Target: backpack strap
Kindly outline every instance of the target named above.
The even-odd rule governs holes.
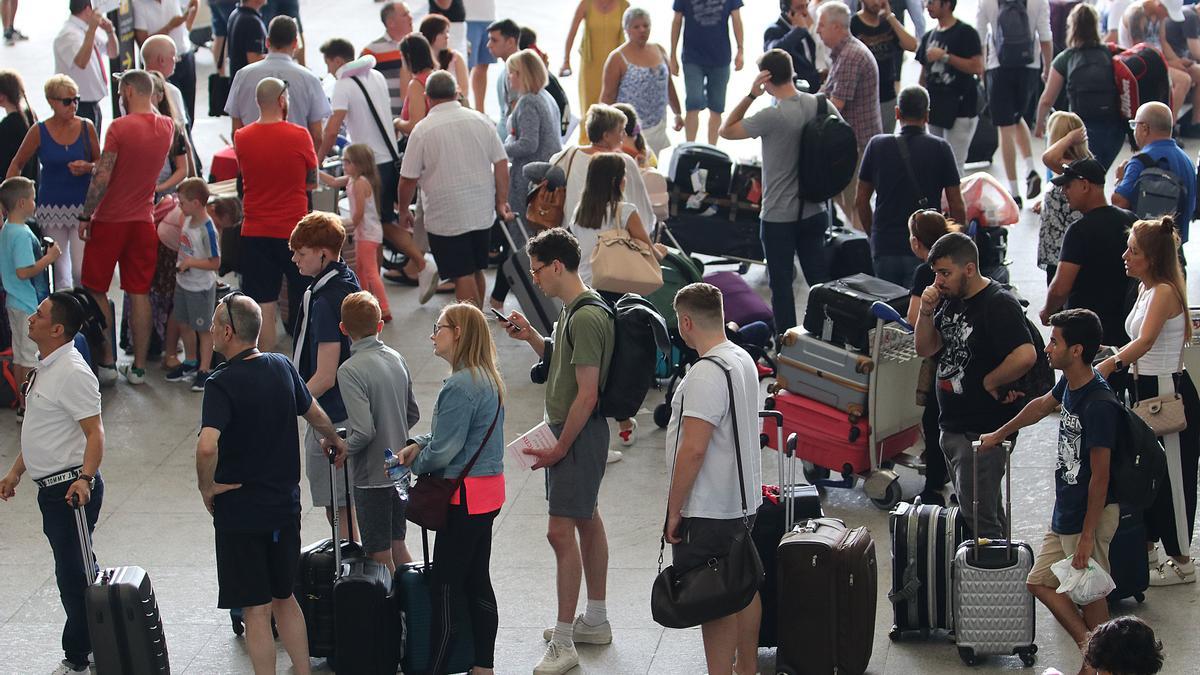
[[[917,205],[919,209],[924,209],[928,208],[928,198],[922,193],[920,184],[913,166],[910,154],[910,149],[908,143],[908,139],[902,134],[898,134],[893,137],[896,143],[898,152],[912,186],[915,192],[919,197],[917,201]]]
[[[398,155],[395,138],[388,132],[365,87],[356,75],[349,77],[358,87],[361,91],[367,104],[369,110],[378,130],[382,136],[384,140],[392,159],[393,163],[397,165],[398,171],[401,159]]]
[[[1144,168],[1162,168],[1161,163],[1146,153],[1142,152],[1134,155],[1131,159],[1135,159],[1141,162]]]
[[[570,328],[570,322],[575,313],[585,307],[589,306],[598,307],[604,310],[611,320],[615,321],[615,313],[614,309],[601,299],[587,298],[569,312],[568,312],[564,320],[566,322],[565,333],[568,343],[573,350],[574,346]]]
[[[824,116],[828,114],[828,98],[826,94],[822,93],[815,94],[817,101],[817,112],[818,116]]]

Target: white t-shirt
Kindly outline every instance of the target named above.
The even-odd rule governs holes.
[[[37,374],[27,396],[25,417],[21,427],[21,454],[30,477],[36,480],[76,467],[82,466],[86,447],[86,438],[79,424],[81,420],[101,414],[101,400],[97,378],[72,343],[67,343],[39,360]]]
[[[496,0],[463,0],[466,19],[468,22],[473,21],[493,21],[496,17]]]
[[[743,517],[741,498],[737,491],[737,466],[734,454],[735,445],[726,377],[718,365],[709,361],[698,361],[689,368],[673,397],[671,418],[667,430],[666,460],[669,472],[673,470],[678,441],[681,436],[681,417],[686,416],[708,421],[714,428],[702,465],[682,512],[683,517],[727,520]],[[740,442],[746,501],[749,513],[753,514],[759,503],[762,480],[761,459],[758,440],[760,425],[758,419],[758,385],[757,370],[750,355],[730,341],[724,341],[702,356],[716,358],[730,368]]]
[[[999,0],[979,0],[975,26],[986,47],[986,70],[999,68],[998,48],[996,42],[997,22],[999,15]],[[1033,69],[1041,69],[1042,63],[1041,43],[1052,43],[1052,37],[1050,25],[1048,0],[1027,0],[1026,9],[1030,32],[1035,42],[1033,61],[1026,66]]]
[[[133,0],[133,21],[134,29],[153,34],[167,25],[173,17],[184,15],[184,9],[179,0]],[[186,23],[182,23],[167,34],[174,41],[179,57],[194,51],[187,34]]]
[[[551,157],[548,161],[561,167],[566,175],[567,181],[564,209],[564,214],[572,214],[580,201],[586,184],[586,177],[592,156],[580,150],[575,145],[562,150]],[[626,164],[625,183],[622,200],[634,204],[643,224],[649,233],[656,222],[653,206],[640,170],[635,160],[626,153],[618,152]]]
[[[377,196],[369,193],[364,200],[362,222],[356,227],[352,233],[355,237],[371,243],[382,243],[383,235],[381,221],[377,206]],[[351,180],[347,185],[346,190],[352,205],[355,194],[358,190],[360,185],[371,187],[366,181]],[[350,220],[345,220],[345,225],[351,225]]]
[[[578,241],[581,256],[578,273],[585,285],[592,286],[591,257],[597,245],[600,231],[618,228],[627,229],[629,217],[636,212],[636,208],[633,204],[626,202],[619,202],[617,210],[617,218],[613,218],[611,212],[607,214],[600,228],[594,229],[576,225],[575,220],[578,210],[578,205],[570,219],[569,229]]]
[[[372,150],[377,164],[392,162],[392,156],[359,86],[344,71],[345,66],[339,70],[339,78],[334,86],[331,98],[331,106],[334,111],[346,111],[345,122],[351,142],[367,144]],[[365,88],[386,130],[392,130],[390,101],[386,79],[378,70],[367,69],[362,72],[354,73]],[[395,148],[394,132],[392,132],[392,147]]]

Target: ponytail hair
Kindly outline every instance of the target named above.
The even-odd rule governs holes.
[[[1158,219],[1140,220],[1133,224],[1131,231],[1136,242],[1147,262],[1149,279],[1145,280],[1146,288],[1152,288],[1158,284],[1167,284],[1171,286],[1182,307],[1185,324],[1185,340],[1192,339],[1192,326],[1188,305],[1186,285],[1179,256],[1181,241],[1173,216],[1164,216]]]
[[[932,249],[935,242],[945,234],[953,232],[959,232],[963,229],[959,224],[937,211],[929,209],[915,211],[910,217],[908,223],[910,235],[923,245],[927,249]]]

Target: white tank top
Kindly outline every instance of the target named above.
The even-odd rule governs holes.
[[[1151,348],[1136,363],[1139,375],[1165,375],[1180,371],[1180,357],[1184,346],[1185,326],[1185,313],[1180,314],[1167,320]],[[1128,316],[1125,325],[1127,334],[1134,339],[1138,336],[1145,318],[1158,287],[1140,292],[1134,307]]]

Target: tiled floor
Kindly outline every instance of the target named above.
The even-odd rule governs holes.
[[[95,544],[103,565],[138,564],[151,572],[164,618],[174,671],[204,675],[250,672],[244,642],[231,634],[226,615],[217,609],[211,524],[194,489],[194,451],[200,395],[164,381],[155,370],[148,386],[136,388],[121,384],[104,392],[104,417],[108,441],[103,470],[108,489]],[[663,630],[650,619],[648,596],[656,569],[658,532],[666,491],[663,435],[643,413],[641,439],[607,474],[600,500],[611,544],[610,608],[615,638],[612,646],[580,648],[582,670],[595,673],[702,673],[704,666],[699,630]],[[495,524],[493,574],[502,618],[496,660],[500,673],[529,672],[542,651],[541,628],[554,618],[553,558],[544,538],[546,519],[541,478],[510,464],[506,470],[508,502]],[[50,672],[60,659],[59,636],[62,620],[48,547],[42,534],[32,486],[25,482],[16,500],[0,505],[0,674],[33,675]],[[963,670],[952,645],[944,641],[889,643],[890,611],[886,595],[891,573],[886,517],[857,490],[828,490],[824,497],[827,513],[870,528],[876,538],[881,575],[871,673],[947,673]],[[1014,464],[1016,537],[1039,542],[1053,500],[1054,428],[1052,419],[1023,436]],[[396,322],[385,328],[384,339],[408,357],[419,402],[429,411],[447,368],[432,356],[426,334],[443,300],[419,307],[413,291],[389,287]],[[1196,586],[1150,591],[1145,605],[1121,607],[1147,618],[1167,647],[1169,673],[1197,672],[1186,664],[1200,657],[1193,628],[1200,623]],[[20,70],[36,106],[44,108],[39,87],[52,68],[49,45],[65,14],[62,3],[22,3],[17,25],[34,39],[17,47],[0,48],[0,66]],[[310,62],[323,72],[315,46],[334,35],[350,37],[358,47],[378,35],[377,4],[364,0],[304,0]],[[500,337],[501,364],[510,393],[505,437],[511,439],[540,420],[543,391],[527,381],[532,352]],[[499,1],[500,14],[534,26],[556,64],[573,4],[565,0]],[[1044,274],[1033,266],[1038,221],[1029,211],[1012,231],[1011,250],[1013,279],[1037,309],[1044,297]],[[1079,664],[1072,645],[1047,612],[1038,609],[1038,667],[1057,666],[1070,673]],[[761,50],[761,27],[774,19],[774,2],[757,0],[744,9],[748,55]],[[202,155],[208,157],[228,134],[227,119],[201,118],[195,130]],[[17,452],[18,426],[12,415],[0,415],[0,470],[5,470]],[[666,42],[671,10],[665,0],[644,3],[654,15],[656,39]],[[304,541],[315,540],[327,533],[323,515],[310,508],[305,494]],[[977,671],[1019,668],[1016,658],[987,660]],[[753,73],[748,69],[734,75],[730,100],[746,87]],[[921,480],[910,471],[900,470],[906,496],[919,490]],[[758,152],[752,141],[727,145],[735,155]],[[760,652],[762,672],[773,672],[773,652]],[[764,271],[755,267],[748,277],[765,293]],[[211,56],[201,53],[201,83],[211,71]],[[973,17],[974,1],[960,2],[959,16]],[[798,299],[803,308],[803,286],[797,283]]]

